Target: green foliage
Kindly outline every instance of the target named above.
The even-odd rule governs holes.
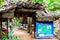
[[[14,18],[12,19],[13,25],[14,25],[18,26],[22,20],[21,16],[20,18]]]
[[[36,2],[43,3],[43,0],[32,0],[32,2]]]
[[[60,1],[59,0],[55,1],[57,0],[52,1],[52,0],[47,4],[49,10],[54,11],[60,10]]]
[[[0,0],[0,7],[4,6],[3,5],[4,0]]]
[[[34,0],[36,1],[32,0],[32,2],[38,2],[43,4],[46,5],[49,10],[54,11],[60,10],[60,0]]]
[[[4,35],[2,39],[3,40],[11,40],[9,39],[14,40],[20,40],[20,38],[16,36],[13,35],[14,31],[12,30],[10,30],[7,36],[3,31],[3,35]]]

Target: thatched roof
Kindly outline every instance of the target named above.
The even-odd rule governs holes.
[[[44,6],[41,4],[37,3],[25,2],[21,2],[23,3],[19,3],[13,4],[15,3],[10,3],[9,5],[5,5],[0,9],[0,13],[2,11],[4,11],[15,8],[16,7],[19,9],[23,9],[34,10],[39,10],[44,9]]]
[[[0,9],[0,13],[10,12],[8,11],[16,8],[16,5],[14,4],[12,5],[5,5],[1,8]]]
[[[9,5],[5,5],[5,7],[3,7],[0,9],[0,13],[6,13],[14,9],[15,11],[20,10],[18,11],[23,11],[28,12],[26,11],[32,12],[36,12],[38,14],[36,15],[40,17],[41,16],[56,16],[56,13],[48,11],[48,9],[43,5],[39,3],[35,3],[27,2],[17,2],[19,3],[14,4],[16,3],[10,3]]]

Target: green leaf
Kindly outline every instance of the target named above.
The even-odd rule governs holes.
[[[4,0],[0,0],[0,7],[4,6],[3,5]]]

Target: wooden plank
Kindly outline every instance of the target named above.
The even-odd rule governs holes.
[[[44,17],[40,17],[35,20],[40,21],[54,21],[55,19],[55,17],[50,17],[46,16],[48,17],[42,16]]]
[[[39,10],[27,9],[22,8],[22,9],[15,10],[17,11],[28,12],[34,12]]]
[[[6,13],[2,15],[2,18],[13,18],[14,17],[14,13]]]

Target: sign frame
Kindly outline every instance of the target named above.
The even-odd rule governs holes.
[[[40,39],[44,38],[42,39],[46,38],[53,38],[54,36],[54,28],[53,21],[36,21],[36,22],[43,23],[52,23],[52,27],[53,25],[52,30],[52,36],[50,37],[49,36],[45,37],[37,37],[36,35],[37,35],[36,31],[37,33],[36,28],[36,24],[35,22],[35,38]]]

